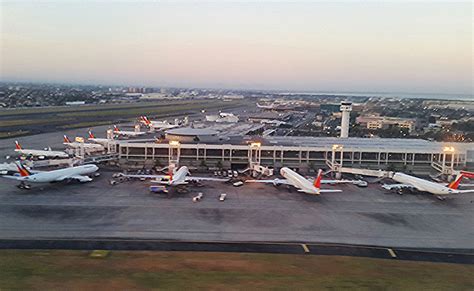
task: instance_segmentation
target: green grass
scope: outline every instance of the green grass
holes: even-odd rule
[[[96,105],[73,107],[24,108],[18,109],[0,110],[0,138],[5,138],[12,137],[5,133],[11,131],[17,131],[21,129],[28,129],[33,134],[37,133],[40,125],[42,131],[51,131],[65,129],[81,128],[112,124],[115,122],[126,120],[132,121],[137,119],[140,115],[156,116],[161,119],[193,113],[197,113],[204,109],[208,110],[217,109],[224,110],[244,105],[243,101],[238,101],[226,102],[218,100],[183,100],[177,101],[148,102],[106,105]]]
[[[28,131],[18,131],[8,132],[0,131],[0,139],[5,138],[9,138],[13,137],[29,135],[30,132]]]
[[[68,118],[49,118],[45,119],[37,119],[31,120],[27,119],[13,120],[2,120],[0,123],[0,128],[6,127],[19,126],[37,125],[41,125],[56,124],[62,122],[62,123],[71,121],[74,119]]]
[[[155,107],[167,107],[171,108],[185,104],[203,105],[205,107],[211,104],[232,104],[239,103],[244,104],[240,100],[228,102],[224,102],[220,100],[165,100],[167,101],[147,102],[128,103],[118,104],[95,104],[80,106],[63,106],[41,107],[22,108],[12,109],[0,109],[0,116],[10,116],[30,114],[55,113],[82,112],[87,112],[101,110],[117,111],[135,109],[145,109]]]
[[[474,290],[474,266],[441,263],[415,262],[351,257],[259,254],[177,252],[113,251],[100,258],[90,256],[91,252],[83,251],[30,251],[2,250],[0,254],[0,290],[20,289],[103,290],[149,289],[154,288],[169,290],[201,289],[206,290],[258,290],[262,289],[283,290],[413,290]]]

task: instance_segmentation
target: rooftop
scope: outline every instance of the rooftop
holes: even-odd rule
[[[211,129],[203,128],[198,128],[184,127],[186,128],[181,128],[166,130],[166,134],[174,135],[191,136],[197,136],[212,135],[216,135],[219,133],[216,131]]]

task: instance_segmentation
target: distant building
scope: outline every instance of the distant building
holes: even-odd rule
[[[221,113],[218,115],[207,115],[206,117],[206,121],[210,122],[225,123],[235,123],[239,121],[239,117],[231,113]]]
[[[259,123],[275,120],[280,121],[288,121],[292,115],[293,114],[287,113],[280,113],[267,111],[265,112],[261,112],[257,115],[253,115],[248,117],[248,121],[250,122]]]
[[[74,106],[81,105],[85,105],[85,101],[71,101],[64,103],[68,106]]]
[[[393,117],[377,116],[360,116],[356,118],[356,123],[357,123],[369,129],[374,130],[382,129],[386,128],[390,126],[397,126],[401,128],[406,128],[411,133],[415,128],[416,122],[414,119],[402,118]]]
[[[330,104],[326,103],[328,104],[321,104],[320,106],[320,110],[325,112],[332,113],[339,113],[340,111],[340,104]]]

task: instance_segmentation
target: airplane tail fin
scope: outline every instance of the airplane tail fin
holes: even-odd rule
[[[90,138],[95,138],[95,137],[91,130],[88,131],[89,137]]]
[[[170,185],[173,179],[173,170],[171,169],[170,168],[168,173],[169,177],[169,183]]]
[[[22,148],[18,141],[15,141],[15,146],[17,150],[21,150]]]
[[[474,172],[462,171],[460,171],[460,175],[461,173],[464,177],[468,178],[472,178],[470,179],[474,178]]]
[[[314,182],[314,187],[318,188],[318,190],[321,186],[322,173],[322,169],[319,169],[318,172],[318,174]]]
[[[462,174],[461,172],[456,178],[454,181],[449,184],[448,188],[455,190],[459,187],[459,183],[460,184],[462,179],[464,176],[463,172]]]
[[[16,164],[19,171],[21,177],[31,176],[31,172],[22,165],[21,162],[19,162]]]
[[[151,122],[150,122],[146,116],[141,116],[141,118],[145,125],[148,125],[146,126],[150,125]]]
[[[64,144],[65,143],[71,143],[71,142],[67,136],[68,135],[63,135]]]

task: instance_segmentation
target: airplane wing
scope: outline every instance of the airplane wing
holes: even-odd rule
[[[186,176],[185,181],[218,181],[225,182],[230,180],[228,179],[219,178],[207,177],[202,177]]]
[[[334,185],[335,184],[352,184],[357,185],[366,184],[366,182],[361,180],[323,180],[325,179],[321,180],[321,184],[330,184]]]
[[[20,176],[6,175],[0,175],[2,177],[9,179],[21,181],[25,180],[24,177]]]
[[[277,184],[292,185],[288,180],[284,179],[274,179],[272,180],[247,180],[244,182],[249,183],[268,183]]]
[[[322,193],[338,192],[342,192],[342,190],[336,189],[320,189],[319,192]]]
[[[309,194],[318,195],[319,195],[320,192],[321,193],[328,193],[332,192],[333,193],[338,192],[342,192],[342,190],[336,189],[320,189],[319,188],[319,193],[318,193],[312,192],[314,191],[309,191],[301,189],[297,191],[300,192],[301,192]]]
[[[474,189],[468,189],[464,190],[457,190],[456,194],[457,193],[459,194],[466,193],[474,193]]]
[[[93,179],[87,176],[78,175],[74,175],[70,176],[65,176],[59,177],[59,178],[55,180],[57,181],[72,180],[76,180],[80,182],[89,182]]]
[[[408,184],[385,184],[381,187],[387,190],[391,190],[406,189],[417,189],[413,186]]]

